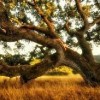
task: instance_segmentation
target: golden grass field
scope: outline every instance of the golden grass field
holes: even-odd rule
[[[85,84],[82,78],[78,75],[70,75],[66,76],[43,76],[29,82],[27,84],[21,85],[18,78],[8,79],[10,78],[0,77],[0,100],[100,100],[100,88],[99,86],[95,87],[91,87],[91,86]]]

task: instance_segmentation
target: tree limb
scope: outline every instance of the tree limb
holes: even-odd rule
[[[45,28],[32,25],[23,25],[19,28],[26,28],[32,30],[34,30],[41,33],[47,35],[45,36],[49,36],[52,37],[50,31]]]
[[[75,0],[76,2],[76,6],[78,11],[81,16],[81,18],[82,18],[84,22],[84,26],[79,30],[82,30],[83,31],[87,29],[88,25],[88,22],[87,17],[84,13],[82,9],[82,7],[80,3],[80,0]]]
[[[5,63],[1,62],[0,63],[0,75],[3,75],[11,77],[18,75],[22,76],[21,77],[21,80],[24,82],[28,82],[30,80],[38,77],[42,75],[47,71],[52,68],[56,67],[55,64],[56,66],[56,62],[58,62],[56,54],[55,54],[48,56],[49,57],[43,59],[42,62],[39,63],[35,65],[26,65],[10,66]],[[66,65],[72,68],[73,69],[78,71],[89,84],[93,84],[92,83],[94,84],[94,82],[97,82],[96,78],[93,72],[95,72],[91,70],[89,65],[88,62],[84,63],[84,61],[86,61],[82,56],[70,49],[67,49],[66,54],[66,58],[64,62],[62,61],[61,65]],[[77,64],[79,65],[81,66],[77,66]]]
[[[90,46],[86,40],[85,41],[84,35],[85,34],[83,34],[85,30],[83,31],[80,29],[79,31],[75,31],[75,32],[70,31],[68,23],[68,21],[65,26],[65,27],[67,31],[70,36],[76,36],[77,39],[82,51],[82,55],[86,58],[84,59],[88,59],[87,60],[92,66],[94,63],[94,58],[92,54]]]
[[[89,23],[89,27],[94,26],[92,25],[99,24],[100,22],[100,16],[95,19],[94,20],[92,23]]]
[[[1,61],[0,62],[0,75],[9,76],[7,77],[12,77],[20,75],[24,82],[26,82],[30,80],[38,77],[42,75],[50,69],[56,67],[56,63],[57,61],[58,63],[56,54],[52,54],[54,55],[51,55],[43,59],[40,63],[33,65],[23,65],[11,66],[6,64],[5,62]],[[77,64],[75,64],[69,59],[67,59],[66,64],[68,67],[70,65],[73,69],[77,70],[78,69],[76,65]],[[62,62],[61,65],[65,65],[65,62]]]
[[[6,21],[6,26],[4,26],[6,31],[5,35],[3,32],[0,32],[0,40],[7,42],[12,42],[18,40],[25,39],[35,42],[39,43],[46,46],[53,47],[57,46],[56,42],[55,44],[56,41],[52,39],[50,39],[50,38],[37,33],[36,32],[29,29],[23,28],[24,27],[19,28],[15,26],[14,26],[11,22],[9,26],[9,22],[7,23]]]
[[[76,34],[73,32],[71,32],[68,24],[68,20],[65,25],[65,27],[67,31],[70,36],[74,36]]]
[[[32,0],[34,1],[34,3],[28,2],[29,5],[33,6],[41,17],[47,25],[51,33],[51,37],[52,35],[54,38],[58,38],[60,37],[56,34],[55,29],[53,24],[52,26],[52,24],[44,14],[41,8],[40,10],[40,7],[38,7],[35,1],[36,0]]]

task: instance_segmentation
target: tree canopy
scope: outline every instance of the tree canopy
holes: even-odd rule
[[[24,57],[26,55],[19,54],[19,51],[17,54],[13,55],[6,52],[6,56],[1,54],[0,59],[1,57],[0,64],[0,73],[1,75],[12,76],[20,75],[22,80],[26,82],[31,79],[35,78],[43,74],[50,69],[56,67],[54,66],[66,65],[77,71],[82,75],[86,82],[91,83],[95,83],[100,81],[100,63],[96,63],[93,56],[91,47],[90,45],[91,41],[94,42],[99,45],[100,41],[100,5],[98,1],[96,0],[91,0],[93,1],[87,0],[0,0],[0,37],[1,45],[3,45],[4,49],[9,49],[10,51],[10,48],[8,44],[10,42],[15,42],[15,44],[18,50],[17,51],[21,50],[19,49],[24,49],[24,45],[22,44],[20,40],[25,41],[31,43],[33,42],[33,51],[31,51],[28,57],[28,58],[27,62]],[[43,59],[39,63],[34,65],[35,66],[29,65],[29,63],[32,58],[39,58]],[[81,48],[82,54],[80,54],[70,48],[74,46],[78,46]]]

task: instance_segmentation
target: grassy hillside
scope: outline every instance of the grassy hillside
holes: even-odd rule
[[[93,88],[93,87],[86,85],[81,77],[77,74],[78,75],[58,76],[43,76],[31,81],[27,84],[23,85],[21,85],[18,78],[9,79],[2,77],[0,83],[0,100],[100,100],[100,87],[98,86]]]

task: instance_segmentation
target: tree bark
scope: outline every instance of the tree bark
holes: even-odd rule
[[[56,67],[56,63],[58,62],[57,56],[58,58],[57,54],[52,54],[54,55],[47,57],[49,58],[46,58],[40,63],[33,66],[29,65],[25,65],[13,66],[9,66],[5,64],[3,64],[1,63],[0,74],[3,75],[11,77],[18,75],[22,76],[21,77],[21,81],[25,83],[32,79],[36,78],[42,75],[50,69]],[[74,70],[75,70],[79,71],[77,72],[80,73],[85,81],[90,84],[93,85],[99,84],[100,80],[100,79],[97,78],[95,71],[91,69],[91,67],[86,60],[86,59],[79,54],[74,51],[70,49],[67,49],[65,53],[65,58],[66,56],[65,60],[61,60],[60,65],[66,65],[70,67]]]
[[[94,65],[95,61],[94,63],[94,59],[91,48],[89,44],[85,39],[83,35],[83,34],[79,35],[76,35],[76,36],[78,40],[78,42],[81,48],[83,57],[90,63],[88,64]]]
[[[14,26],[8,18],[7,15],[6,11],[2,3],[0,1],[0,39],[1,41],[10,42],[16,41],[24,39],[38,43],[47,47],[52,48],[56,50],[56,54],[52,54],[42,60],[43,61],[33,66],[31,65],[26,65],[10,66],[8,65],[4,62],[0,61],[0,75],[3,75],[11,77],[18,75],[20,75],[23,82],[27,82],[32,79],[36,78],[42,75],[47,71],[50,69],[60,65],[66,65],[77,71],[81,74],[85,81],[89,83],[89,84],[93,84],[93,85],[98,83],[99,85],[100,81],[100,76],[99,78],[100,72],[100,64],[95,63],[94,60],[91,50],[88,44],[84,38],[84,34],[83,34],[90,26],[88,27],[89,24],[86,17],[83,12],[80,4],[80,0],[75,0],[78,11],[84,21],[84,27],[82,35],[81,36],[79,32],[82,32],[82,30],[78,31],[76,35],[81,48],[83,53],[83,55],[81,55],[76,52],[72,50],[67,47],[67,44],[64,43],[56,32],[55,29],[48,19],[43,14],[41,15],[41,9],[35,4],[36,5],[30,4],[33,6],[35,6],[36,10],[38,13],[43,19],[46,24],[47,24],[48,28],[46,29],[44,29],[40,27],[33,26],[31,27],[27,26],[18,28],[19,27]],[[100,22],[100,18],[99,20],[95,20],[91,25],[96,24],[94,23]],[[38,34],[42,32],[43,34]],[[68,30],[68,27],[67,28]]]

